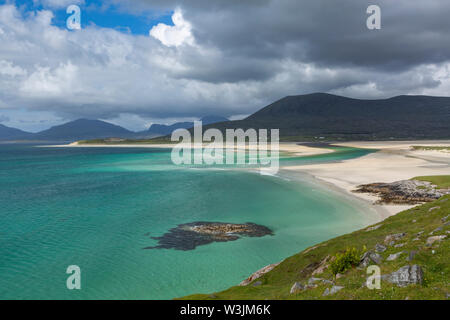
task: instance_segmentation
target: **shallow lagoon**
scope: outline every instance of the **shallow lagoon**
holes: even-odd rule
[[[213,292],[237,284],[259,268],[281,260],[313,244],[362,227],[376,220],[376,216],[371,217],[366,208],[303,178],[290,179],[262,175],[244,170],[228,170],[224,168],[190,168],[171,165],[169,150],[130,148],[39,148],[21,145],[1,145],[0,150],[0,275],[0,299],[168,299],[198,292]],[[147,250],[142,248],[157,245],[157,241],[151,238],[160,236],[180,224],[195,221],[211,221],[237,223],[250,222],[266,226],[274,232],[273,236],[245,237],[229,242],[215,242],[187,251],[169,249]],[[367,154],[364,150],[345,148],[336,153],[302,158],[283,159],[282,163],[305,163],[342,160]],[[81,267],[82,290],[68,290],[66,286],[66,268],[70,265],[77,265]]]

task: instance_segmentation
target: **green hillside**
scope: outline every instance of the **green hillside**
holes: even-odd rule
[[[394,139],[398,140],[415,139],[441,139],[450,138],[450,133],[448,126],[450,119],[450,98],[446,97],[416,96],[399,96],[387,99],[369,100],[355,99],[324,93],[311,94],[285,97],[261,109],[243,120],[218,123],[207,127],[214,127],[222,130],[230,128],[280,129],[280,136],[282,141],[337,140],[377,140]]]
[[[404,211],[373,226],[323,242],[286,259],[271,271],[246,286],[235,286],[221,292],[210,294],[195,294],[182,299],[349,299],[448,299],[450,292],[449,280],[450,276],[450,243],[447,236],[450,231],[450,195],[446,195],[438,200]],[[360,257],[366,252],[377,253],[381,259],[378,263],[382,275],[388,275],[405,266],[418,265],[423,272],[423,281],[419,284],[412,284],[402,287],[382,279],[380,289],[369,290],[365,285],[368,276],[366,268],[359,265]],[[303,287],[310,283],[310,287],[291,294],[290,290],[296,281]],[[346,257],[348,269],[335,278],[332,268],[345,267]],[[324,296],[324,292],[334,286],[344,287],[336,293]],[[312,275],[313,271],[322,266],[328,267],[321,273]],[[402,252],[395,260],[388,261],[388,256]],[[439,181],[441,184],[449,182],[450,177],[446,176]],[[374,250],[376,245],[378,249],[386,247],[384,252]],[[443,236],[431,243],[432,237]],[[313,281],[313,277],[323,279]],[[350,249],[349,254],[345,256],[345,252]],[[372,259],[369,264],[376,264]]]

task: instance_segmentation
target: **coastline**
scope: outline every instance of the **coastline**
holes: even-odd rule
[[[379,197],[369,194],[352,192],[359,185],[380,182],[391,182],[410,179],[419,176],[442,175],[450,175],[450,153],[435,151],[415,151],[410,148],[415,145],[428,146],[435,146],[450,145],[450,141],[390,141],[386,142],[348,142],[336,144],[338,146],[378,149],[378,151],[359,158],[330,163],[287,166],[282,169],[291,173],[299,172],[306,173],[328,185],[339,189],[346,194],[369,203],[381,213],[387,212],[384,218],[414,207],[416,205],[407,205],[373,204]]]
[[[290,179],[308,183],[319,188],[324,189],[340,197],[345,199],[354,206],[359,209],[367,216],[367,220],[370,224],[377,223],[387,218],[392,215],[391,211],[384,204],[380,205],[376,204],[370,199],[363,197],[358,197],[356,193],[350,192],[333,183],[329,182],[306,171],[297,171],[284,168],[281,168],[278,175],[282,178]],[[375,222],[373,220],[374,213],[377,218]]]
[[[73,143],[61,145],[49,145],[41,146],[39,147],[62,148],[153,148],[170,149],[176,146],[182,147],[188,149],[192,148],[191,144],[80,144],[77,142],[73,142]],[[279,151],[282,152],[287,153],[293,156],[307,156],[324,154],[333,152],[332,150],[324,148],[306,146],[304,145],[300,145],[295,142],[283,142],[279,144]],[[258,145],[246,145],[245,148],[238,148],[238,150],[254,150],[258,148]],[[209,144],[203,144],[202,148],[205,147]]]
[[[450,153],[431,150],[412,150],[412,146],[450,146],[450,140],[421,140],[417,141],[366,141],[340,142],[329,145],[336,146],[366,149],[375,149],[379,151],[357,158],[336,162],[302,165],[289,165],[280,167],[281,176],[288,178],[299,179],[296,175],[301,172],[303,179],[308,176],[324,187],[339,193],[352,201],[356,201],[376,211],[380,218],[380,221],[397,213],[411,208],[416,205],[405,205],[373,204],[380,198],[370,194],[352,192],[358,185],[380,182],[391,182],[410,179],[417,176],[440,175],[450,175]],[[330,149],[313,145],[305,145],[294,142],[280,142],[279,151],[295,156],[309,156],[332,153]],[[50,145],[44,147],[65,148],[162,148],[168,149],[173,148],[176,144],[79,144],[75,142],[67,145]],[[245,149],[255,149],[256,145],[247,145]]]

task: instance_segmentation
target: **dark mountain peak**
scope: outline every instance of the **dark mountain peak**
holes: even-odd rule
[[[80,118],[69,122],[68,123],[96,123],[103,122],[103,121],[96,119]]]
[[[171,125],[156,124],[152,124],[148,130],[148,134],[163,135],[167,135],[171,134],[174,130],[179,129],[189,129],[194,126],[194,122],[178,122]],[[230,120],[220,116],[212,115],[201,117],[202,125],[207,125],[220,122],[225,122]]]
[[[14,128],[6,126],[7,125],[0,124],[0,140],[14,140],[27,139],[30,135],[31,137],[32,133],[26,132],[19,129]]]
[[[112,124],[107,122],[95,119],[88,119],[82,118],[59,125],[51,127],[51,128],[35,134],[35,138],[43,140],[66,140],[73,141],[77,140],[99,138],[120,137],[124,138],[132,136],[134,133],[117,125]]]
[[[327,97],[340,97],[340,96],[328,93],[320,92],[317,92],[313,93],[298,95],[291,95],[286,97],[298,97],[296,98],[302,97],[307,98],[311,98],[316,97],[314,98]]]
[[[448,126],[450,119],[450,97],[414,96],[405,95],[384,99],[356,99],[325,93],[316,93],[312,94],[285,97],[269,105],[243,120],[229,123],[223,127],[264,128],[280,128],[280,135],[286,137],[309,137],[322,136],[334,139],[355,140],[389,139],[394,138],[405,139],[450,138],[450,130]]]
[[[213,115],[208,115],[206,116],[205,116],[200,119],[204,125],[216,123],[221,122],[228,121],[230,120],[226,118],[221,116]]]

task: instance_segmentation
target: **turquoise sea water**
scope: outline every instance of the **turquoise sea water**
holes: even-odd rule
[[[171,164],[169,150],[129,148],[45,148],[22,145],[0,145],[0,299],[168,299],[194,293],[218,291],[238,283],[263,266],[279,261],[315,243],[363,227],[377,219],[367,214],[367,209],[311,182],[265,176],[242,170],[179,167]],[[148,250],[142,248],[157,244],[150,236],[160,236],[177,225],[195,221],[210,221],[240,223],[251,222],[267,226],[274,231],[274,235],[257,238],[243,238],[233,242],[213,243],[188,251],[160,249]],[[367,154],[366,150],[342,148],[335,153],[303,158],[282,159],[282,163],[305,163],[343,160]],[[67,290],[66,285],[66,267],[77,264],[81,269],[82,290]]]

